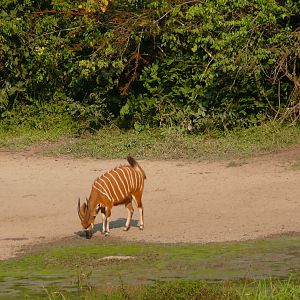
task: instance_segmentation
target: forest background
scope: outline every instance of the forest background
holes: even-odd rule
[[[297,124],[300,110],[300,64],[300,1],[252,0],[194,0],[189,1],[175,0],[113,0],[49,0],[45,1],[23,0],[1,0],[0,11],[0,118],[2,127],[9,128],[15,125],[26,124],[33,128],[47,129],[63,119],[78,124],[85,129],[98,129],[112,124],[123,129],[134,129],[138,131],[149,128],[174,126],[188,132],[198,133],[214,130],[226,131],[236,128],[245,128],[258,125],[270,120],[286,121],[290,124]]]

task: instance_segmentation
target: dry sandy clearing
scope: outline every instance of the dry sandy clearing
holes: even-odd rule
[[[230,162],[150,161],[139,161],[147,175],[143,200],[145,209],[145,228],[142,232],[136,227],[138,216],[137,209],[134,214],[133,226],[127,233],[122,230],[127,213],[123,206],[113,208],[111,222],[111,237],[134,241],[163,242],[173,243],[182,242],[202,243],[253,239],[279,233],[300,232],[300,146],[288,151],[260,156],[252,159]],[[77,213],[77,198],[88,196],[93,180],[102,173],[118,165],[125,164],[125,160],[108,161],[88,159],[51,158],[25,153],[12,153],[0,152],[0,259],[6,259],[17,254],[22,247],[30,245],[58,240],[67,237],[84,238],[77,234],[82,230]],[[92,239],[105,239],[99,231],[101,219],[98,215],[95,229],[98,230]]]

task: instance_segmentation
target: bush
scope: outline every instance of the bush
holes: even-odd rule
[[[188,131],[226,130],[261,123],[267,118],[284,118],[296,122],[299,116],[299,96],[300,92],[299,71],[299,16],[300,4],[296,1],[261,1],[239,0],[234,2],[227,0],[196,2],[187,1],[121,0],[112,2],[91,0],[63,1],[4,0],[0,12],[0,120],[5,120],[13,114],[22,122],[25,107],[34,111],[36,106],[55,105],[61,102],[67,114],[87,127],[97,128],[115,122],[119,127],[141,129],[155,126],[176,125]]]

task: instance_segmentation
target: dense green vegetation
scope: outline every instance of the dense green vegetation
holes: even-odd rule
[[[100,238],[88,241],[84,239],[52,246],[48,245],[18,258],[0,262],[0,299],[19,299],[24,295],[28,295],[30,300],[38,297],[48,299],[298,299],[300,295],[299,280],[300,241],[298,236],[285,237],[247,242],[218,243],[203,245],[195,245],[185,244],[180,245],[133,243],[122,243],[110,239]]]
[[[299,115],[299,19],[300,6],[299,1],[241,0],[234,1],[224,0],[189,1],[179,0],[116,0],[109,3],[106,11],[100,8],[97,0],[52,0],[44,1],[22,0],[1,0],[0,13],[0,118],[3,126],[9,129],[12,125],[27,123],[33,128],[48,128],[52,125],[42,122],[46,114],[63,115],[76,121],[81,128],[98,128],[112,123],[122,128],[134,128],[139,131],[149,127],[176,126],[189,132],[206,132],[216,128],[223,130],[259,124],[268,119],[278,118],[296,122]]]

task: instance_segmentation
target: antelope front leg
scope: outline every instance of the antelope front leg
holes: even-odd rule
[[[106,217],[106,227],[104,232],[105,236],[108,236],[110,233],[109,222],[110,224],[110,217]]]
[[[106,218],[105,213],[101,213],[102,217],[102,233],[105,234],[106,228],[107,219]]]
[[[110,209],[106,209],[105,215],[106,219],[106,224],[104,233],[106,237],[107,236],[108,236],[110,232],[109,224],[110,222],[111,211]]]

